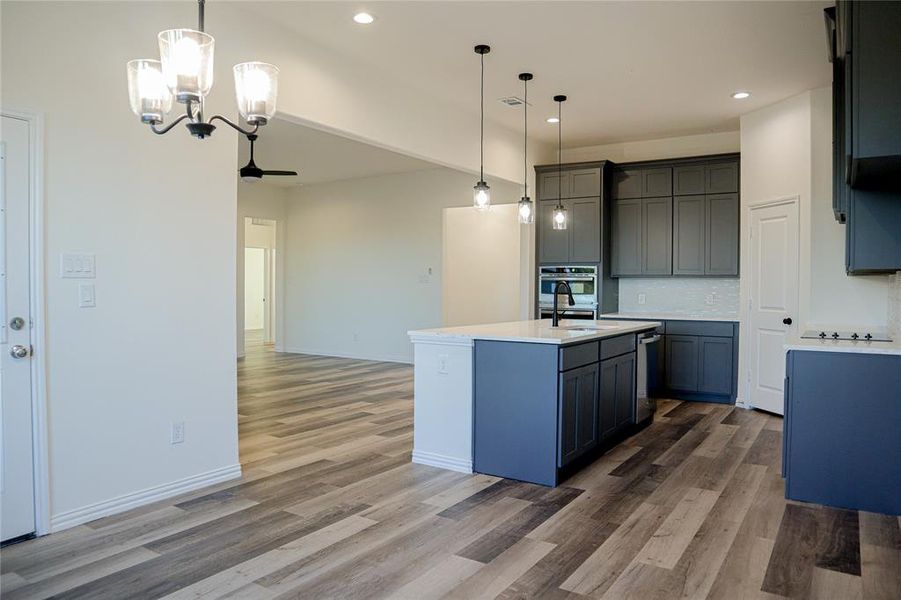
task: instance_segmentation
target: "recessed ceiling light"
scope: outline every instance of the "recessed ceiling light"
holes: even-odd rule
[[[731,97],[734,99],[745,99],[751,96],[751,93],[746,91],[737,91],[733,93],[732,92]]]
[[[550,117],[546,119],[547,124],[548,123],[554,123],[552,124],[559,123],[559,121],[560,121],[558,117]]]
[[[375,19],[374,16],[366,12],[359,12],[354,15],[353,18],[354,21],[359,24],[369,24],[373,23]]]

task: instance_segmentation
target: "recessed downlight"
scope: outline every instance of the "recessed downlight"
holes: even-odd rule
[[[548,117],[546,120],[547,123],[551,123],[554,124],[559,123],[560,119],[557,117]]]
[[[733,93],[732,92],[731,97],[734,99],[745,99],[751,96],[751,93],[747,91],[737,91]]]
[[[365,12],[358,12],[353,16],[353,20],[357,23],[366,25],[370,24],[374,22],[375,18],[372,14]]]

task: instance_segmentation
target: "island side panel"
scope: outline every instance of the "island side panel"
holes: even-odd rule
[[[414,425],[412,462],[467,473],[472,473],[473,417],[472,340],[468,338],[442,337],[426,341],[414,339]]]
[[[474,460],[474,471],[483,473],[552,486],[557,484],[557,466],[558,346],[554,344],[526,343],[476,340],[474,348]]]

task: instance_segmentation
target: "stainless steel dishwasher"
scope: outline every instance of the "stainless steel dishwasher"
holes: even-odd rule
[[[639,334],[636,355],[636,391],[635,422],[640,424],[651,418],[656,410],[656,399],[649,394],[649,379],[656,374],[656,364],[649,366],[650,358],[656,360],[657,350],[654,345],[661,342],[661,336],[653,332],[643,334]]]

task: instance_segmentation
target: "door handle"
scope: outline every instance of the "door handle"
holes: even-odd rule
[[[10,348],[10,354],[13,358],[18,359],[22,359],[28,357],[30,353],[28,348],[25,346],[16,344]]]
[[[782,320],[783,324],[787,325],[791,325],[793,321],[791,317],[787,317]]]

